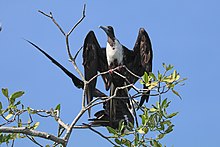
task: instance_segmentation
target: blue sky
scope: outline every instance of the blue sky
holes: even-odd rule
[[[98,1],[94,2],[90,1],[30,1],[26,0],[14,1],[9,0],[0,2],[0,22],[3,28],[0,34],[0,48],[1,52],[0,57],[0,88],[8,87],[11,92],[19,90],[24,90],[25,94],[22,99],[25,105],[35,108],[49,109],[60,103],[62,108],[61,114],[65,122],[70,123],[76,114],[79,112],[81,104],[81,91],[75,88],[67,77],[63,73],[41,54],[22,39],[24,38],[28,39],[36,43],[65,66],[76,74],[72,66],[68,61],[68,57],[65,48],[65,41],[63,36],[51,21],[37,12],[37,10],[41,10],[45,12],[53,12],[54,16],[66,32],[69,30],[81,16],[83,4],[87,3],[86,14],[86,18],[73,33],[70,39],[71,50],[73,54],[82,46],[84,37],[89,30],[94,30],[101,46],[106,46],[106,35],[97,27],[100,25],[112,25],[115,29],[115,33],[120,42],[129,48],[133,48],[139,27],[144,27],[149,34],[152,42],[154,54],[153,65],[153,71],[156,72],[162,67],[162,63],[173,64],[181,75],[188,78],[185,86],[178,88],[183,100],[168,94],[170,100],[172,100],[171,111],[180,111],[179,115],[173,120],[175,125],[174,132],[164,138],[163,141],[168,147],[173,145],[177,147],[194,146],[206,147],[218,145],[220,127],[219,122],[219,105],[220,101],[218,93],[219,87],[219,81],[218,74],[220,71],[218,65],[220,62],[219,54],[220,30],[220,10],[219,8],[220,2],[216,0],[190,0],[178,1],[174,0],[160,1],[156,0],[128,1]],[[69,145],[72,146],[112,146],[108,142],[88,130],[77,130],[73,132]],[[55,133],[56,123],[51,119],[41,121],[40,130],[47,130],[52,133]],[[16,142],[16,146],[35,146],[29,140],[20,140]],[[80,53],[77,62],[82,71],[82,62]],[[86,115],[85,115],[80,122],[86,122]]]

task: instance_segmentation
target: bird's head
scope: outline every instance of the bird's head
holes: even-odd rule
[[[112,26],[99,26],[99,29],[100,27],[103,31],[104,30],[108,37],[112,39],[113,41],[115,39],[114,30]]]

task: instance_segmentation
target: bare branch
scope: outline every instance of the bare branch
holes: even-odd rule
[[[58,23],[57,23],[52,14],[52,12],[49,13],[51,14],[46,14],[46,13],[40,10],[37,11],[39,12],[45,16],[50,18],[59,29],[64,36],[65,34],[65,33]]]
[[[35,130],[30,129],[25,127],[19,127],[15,128],[13,127],[0,127],[0,132],[3,133],[20,133],[32,136],[34,136],[42,138],[56,142],[60,144],[65,145],[66,143],[66,141],[53,135],[48,133]]]
[[[86,4],[84,4],[83,9],[82,16],[80,20],[78,20],[78,21],[69,32],[67,35],[68,36],[72,33],[75,28],[80,24],[85,17],[85,14]]]

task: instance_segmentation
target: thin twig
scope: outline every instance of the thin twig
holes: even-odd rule
[[[45,16],[50,18],[59,29],[64,36],[65,34],[65,33],[58,23],[57,23],[52,14],[52,12],[49,13],[51,14],[46,14],[46,13],[40,10],[37,11],[39,12]]]
[[[89,129],[97,134],[111,143],[112,145],[117,146],[116,144],[112,142],[109,138],[103,135],[103,134],[96,130],[91,127],[90,125],[83,123],[83,125],[87,125]]]
[[[74,25],[67,35],[68,36],[72,33],[75,28],[80,24],[85,17],[86,15],[85,14],[86,10],[85,12],[86,6],[86,4],[84,4],[83,9],[82,16],[80,20]]]
[[[31,136],[31,137],[27,135],[25,136],[34,143],[41,147],[44,147],[34,139],[35,138]]]

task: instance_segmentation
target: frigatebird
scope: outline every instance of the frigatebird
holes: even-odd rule
[[[85,79],[88,81],[92,78],[99,72],[110,71],[109,74],[102,75],[105,84],[106,90],[110,89],[110,96],[114,96],[116,97],[104,104],[104,110],[99,111],[95,114],[96,118],[92,119],[94,124],[99,124],[114,127],[112,128],[117,128],[121,120],[125,120],[133,123],[134,119],[132,114],[129,110],[131,106],[130,105],[128,97],[128,92],[129,88],[116,91],[117,87],[122,87],[129,84],[134,84],[139,79],[133,75],[122,67],[122,65],[126,66],[130,71],[139,76],[143,76],[145,71],[148,73],[152,71],[152,61],[153,55],[150,38],[144,28],[140,28],[136,42],[134,46],[133,50],[130,50],[120,43],[118,39],[115,37],[114,30],[112,26],[99,26],[107,35],[107,47],[101,48],[97,40],[93,31],[90,31],[87,35],[84,41],[83,52],[83,62],[85,75]],[[87,95],[87,102],[89,103],[93,98],[97,80],[96,78],[89,83],[86,93]],[[143,105],[144,101],[148,102],[150,90],[142,95],[139,105],[140,108]],[[116,71],[120,74],[127,78],[126,79],[111,71],[113,69],[119,67]],[[145,84],[143,88],[147,88]]]
[[[150,39],[146,31],[142,27],[140,30],[133,50],[128,50],[125,46],[121,45],[119,41],[115,37],[113,28],[110,26],[106,27],[101,27],[106,33],[108,37],[107,42],[107,48],[101,48],[97,40],[93,31],[90,31],[87,35],[84,41],[83,59],[83,63],[85,70],[85,79],[88,80],[99,72],[103,72],[121,65],[124,65],[136,75],[141,76],[146,72],[152,72],[152,58],[153,56]],[[133,123],[134,119],[129,109],[129,99],[115,99],[110,102],[104,103],[104,110],[99,111],[94,115],[97,117],[92,124],[96,124],[106,126],[110,126],[114,128],[117,128],[120,120],[127,120]],[[28,42],[32,45],[42,53],[57,66],[71,79],[74,85],[78,88],[84,88],[84,82],[78,78],[63,66],[51,56],[35,44],[30,41],[26,40]],[[118,76],[113,73],[108,73],[110,74],[102,75],[107,91],[110,87],[110,95],[114,94],[116,88],[123,86],[127,84],[122,78]],[[95,88],[96,84],[96,77],[89,85],[87,92],[87,102],[89,103],[93,97],[100,97],[107,96],[103,93]],[[119,68],[118,72],[125,76],[128,80],[128,82],[134,84],[138,79],[124,70]],[[150,92],[142,94],[141,100],[139,106],[142,106],[145,100],[148,101]],[[128,97],[128,93],[126,89],[117,92],[116,97]],[[145,84],[143,88],[147,88]]]

